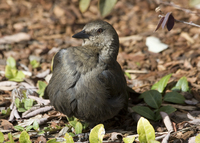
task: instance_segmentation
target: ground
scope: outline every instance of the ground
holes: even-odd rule
[[[189,0],[184,0],[180,1],[176,0],[169,1],[143,0],[119,0],[114,7],[109,15],[103,18],[99,13],[97,0],[92,0],[87,12],[81,13],[79,9],[79,1],[75,0],[69,1],[55,0],[28,0],[30,1],[21,0],[17,1],[13,0],[1,0],[0,3],[0,111],[9,107],[12,101],[11,99],[13,95],[12,91],[20,85],[24,86],[27,90],[30,88],[37,91],[37,84],[38,80],[45,81],[45,77],[50,73],[51,61],[56,52],[60,49],[72,46],[81,45],[82,40],[73,39],[72,35],[82,29],[85,24],[93,20],[102,19],[110,23],[116,30],[119,36],[120,42],[120,50],[118,56],[118,61],[125,72],[129,73],[130,77],[126,76],[128,85],[133,88],[136,92],[142,93],[149,90],[153,84],[166,75],[172,74],[169,83],[177,82],[181,77],[185,76],[189,82],[190,92],[184,93],[185,98],[193,103],[179,106],[174,106],[178,110],[170,115],[174,127],[178,131],[190,127],[186,132],[177,132],[171,135],[172,140],[181,140],[185,142],[191,137],[196,136],[199,132],[199,127],[196,122],[188,123],[189,119],[187,116],[188,112],[198,120],[199,115],[200,89],[200,42],[199,38],[200,34],[200,28],[179,22],[176,22],[172,30],[170,31],[160,28],[155,32],[159,19],[159,13],[155,13],[155,8],[159,6],[164,15],[170,11],[176,20],[198,24],[200,24],[200,11],[196,8],[189,6]],[[10,82],[5,76],[6,59],[11,56],[17,61],[17,67],[19,70],[26,71],[26,79],[22,82]],[[167,44],[168,48],[158,53],[154,53],[149,51],[146,45],[146,38],[150,36],[157,37],[163,43]],[[53,120],[48,119],[48,124],[55,128],[57,124],[62,127],[65,125],[66,120],[65,116],[54,111],[49,111],[45,114],[40,114],[42,117],[47,116],[54,116]],[[7,123],[9,116],[1,116],[1,122],[0,129],[5,135],[12,130],[13,132],[13,126],[18,123],[13,120],[9,123]],[[163,123],[153,122],[156,132],[166,132]],[[34,59],[40,63],[40,67],[34,69],[29,62]],[[39,141],[38,137],[33,137],[33,140]],[[137,133],[134,130],[131,134]],[[4,37],[12,35],[14,37]],[[20,33],[22,35],[14,35]],[[43,126],[48,126],[47,123]]]

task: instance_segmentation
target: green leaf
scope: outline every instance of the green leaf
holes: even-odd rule
[[[37,60],[34,60],[30,61],[30,63],[33,69],[39,67],[40,65],[40,64]]]
[[[145,102],[151,107],[154,108],[159,108],[162,102],[162,95],[156,90],[149,90],[151,91],[147,91],[141,94],[141,97],[143,97]]]
[[[30,62],[30,63],[33,69],[36,68],[37,68],[41,65],[40,64],[37,60],[33,60],[31,61]]]
[[[22,71],[18,71],[16,75],[12,78],[8,79],[11,81],[14,81],[19,82],[23,81],[25,77],[25,75]]]
[[[200,143],[200,134],[198,134],[195,138],[195,143]]]
[[[10,115],[10,114],[11,111],[9,107],[8,109],[4,110],[3,110],[0,112],[4,115]]]
[[[83,129],[86,129],[89,125],[90,124],[86,122],[81,125],[83,125]]]
[[[81,123],[79,122],[77,122],[75,126],[75,130],[76,134],[78,134],[82,133],[82,128],[83,128]]]
[[[37,131],[38,129],[39,131],[39,125],[37,121],[35,120],[33,123],[33,129]]]
[[[129,136],[131,137],[127,137],[123,138],[124,143],[133,143],[135,139],[135,136]]]
[[[39,81],[38,80],[38,84],[37,82],[39,89],[37,92],[39,95],[39,97],[42,97],[44,94],[45,89],[47,85],[45,82]]]
[[[69,135],[73,137],[75,136],[75,134],[71,132],[69,132]]]
[[[38,132],[38,135],[41,135],[45,133],[45,131],[41,130]]]
[[[164,101],[175,103],[180,104],[184,104],[185,103],[185,99],[184,96],[177,92],[173,91],[171,92],[167,92],[169,93],[165,94],[164,99]]]
[[[161,94],[163,92],[172,74],[170,74],[163,77],[163,78],[153,85],[151,89],[154,90],[158,90]]]
[[[8,137],[10,141],[9,143],[14,143],[14,141],[13,137],[11,133],[8,133]]]
[[[70,136],[67,132],[64,137],[64,138],[66,141],[66,143],[74,143],[72,136]]]
[[[31,130],[33,127],[32,125],[28,125],[26,128],[26,130],[27,132]]]
[[[189,89],[187,78],[185,76],[181,78],[180,78],[175,86],[175,87],[172,88],[172,90],[178,90],[176,89],[181,90],[184,92],[187,92]]]
[[[131,79],[131,75],[127,72],[125,72],[125,75],[129,78],[127,79]]]
[[[18,108],[18,112],[25,112],[27,110],[25,108],[21,107],[22,108]]]
[[[4,136],[2,132],[0,130],[0,143],[4,142]]]
[[[169,106],[164,106],[162,107],[158,110],[157,111],[155,117],[156,118],[155,121],[162,119],[161,115],[160,114],[161,111],[166,112],[168,114],[170,114],[176,111],[177,109],[173,107],[168,105]]]
[[[9,79],[14,78],[17,74],[17,69],[16,68],[12,69],[11,67],[7,66],[6,65],[5,74],[6,78]]]
[[[76,120],[75,119],[75,117],[73,116],[71,117],[67,117],[66,115],[68,122]]]
[[[90,132],[89,139],[90,143],[102,143],[103,139],[104,134],[105,136],[105,132],[104,125],[103,124],[100,124],[96,125],[93,129],[92,128]]]
[[[98,2],[98,6],[101,14],[103,17],[107,16],[111,11],[115,5],[117,1],[118,0],[99,0]]]
[[[69,124],[73,127],[75,128],[77,121],[69,121]]]
[[[53,139],[51,139],[46,142],[47,143],[60,143],[58,142],[57,142],[55,138]]]
[[[29,135],[26,131],[24,131],[20,134],[19,141],[21,143],[31,143]]]
[[[139,106],[135,106],[132,108],[136,113],[140,114],[140,115],[152,120],[154,120],[154,113],[149,107]]]
[[[90,1],[92,0],[80,0],[79,3],[79,8],[82,13],[86,11],[88,8],[90,4]]]
[[[161,143],[159,141],[153,140],[149,140],[148,143]]]
[[[19,98],[16,98],[15,100],[15,104],[18,109],[20,105],[20,101]]]
[[[139,141],[142,143],[146,143],[150,141],[151,140],[155,140],[155,131],[153,127],[149,122],[148,120],[142,117],[141,117],[138,122],[137,127],[137,132],[139,136]]]
[[[24,127],[18,125],[13,127],[15,128],[14,129],[18,131],[24,131]]]
[[[24,104],[25,109],[29,110],[33,105],[34,100],[29,98],[27,99],[25,99]]]
[[[189,0],[189,3],[190,7],[194,7],[200,4],[200,1],[198,0]]]
[[[7,63],[7,67],[8,66],[11,68],[16,68],[16,62],[14,58],[13,57],[9,57],[6,62]]]

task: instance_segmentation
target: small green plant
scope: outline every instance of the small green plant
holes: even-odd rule
[[[71,128],[74,128],[74,132],[73,132],[68,133],[72,136],[76,135],[74,134],[78,134],[82,133],[82,130],[86,129],[88,127],[88,123],[81,123],[77,118],[73,117],[69,118],[67,118],[69,122],[68,123],[70,124],[65,125]]]
[[[33,143],[30,141],[30,137],[29,134],[25,131],[24,131],[20,134],[19,141],[21,143]]]
[[[7,59],[7,63],[5,71],[5,75],[8,80],[13,81],[20,82],[24,80],[25,76],[23,72],[22,71],[18,71],[16,67],[16,62],[14,58],[10,57]]]
[[[14,126],[14,129],[21,132],[26,131],[27,132],[31,130],[32,129],[34,129],[38,134],[39,135],[44,133],[44,131],[43,130],[39,130],[39,125],[37,121],[35,120],[33,123],[33,125],[30,125],[26,126],[26,128],[23,127],[18,125]]]
[[[15,143],[13,137],[11,133],[8,133],[8,138],[10,140],[5,143]],[[0,130],[0,143],[4,143],[5,142],[4,139],[5,139],[3,134]]]
[[[200,134],[198,134],[195,138],[195,143],[200,143]]]
[[[155,140],[155,131],[153,127],[149,122],[148,120],[142,117],[141,117],[138,122],[137,125],[137,132],[139,136],[139,141],[142,143],[159,143],[159,142]]]
[[[34,100],[26,97],[25,95],[24,98],[20,100],[21,99],[17,98],[15,100],[15,104],[19,112],[24,112],[28,110],[33,106],[34,102]]]
[[[39,95],[39,97],[43,97],[45,89],[47,85],[46,83],[42,81],[38,81],[37,83],[39,90],[37,92]]]
[[[96,125],[93,129],[92,128],[89,136],[89,139],[90,143],[102,143],[103,139],[104,134],[105,136],[105,132],[104,125],[102,124],[98,124],[100,125]]]
[[[137,106],[133,107],[133,110],[137,113],[149,119],[154,120],[156,121],[161,119],[160,112],[162,111],[167,113],[170,114],[176,111],[176,110],[174,107],[170,106],[161,106],[161,105],[163,101],[179,104],[184,104],[185,99],[184,96],[177,92],[178,91],[188,91],[189,89],[188,83],[186,77],[182,77],[172,89],[171,89],[172,91],[165,94],[164,91],[171,76],[171,74],[164,76],[160,81],[159,81],[153,85],[150,91],[145,91],[147,92],[142,93],[140,97],[144,99],[145,103],[150,107],[141,106]],[[163,99],[162,95],[163,93],[164,97]]]
[[[132,137],[127,137],[123,138],[124,143],[133,143],[135,139],[135,136],[130,136]]]
[[[115,5],[117,1],[118,0],[98,0],[98,6],[100,13],[103,17],[107,16],[111,11]],[[90,1],[92,0],[80,0],[79,3],[79,8],[82,13],[86,11],[88,8],[90,4]]]
[[[40,67],[40,63],[36,60],[32,60],[31,62],[30,60],[30,63],[33,69]]]

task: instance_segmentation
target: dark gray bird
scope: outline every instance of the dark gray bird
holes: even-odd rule
[[[118,36],[114,28],[107,22],[98,20],[85,25],[82,31],[74,35],[73,34],[73,38],[78,38],[83,39],[82,46],[72,47],[60,50],[54,57],[53,70],[53,74],[48,86],[46,87],[45,92],[45,96],[49,96],[51,104],[55,107],[55,109],[67,115],[68,117],[73,116],[91,123],[97,123],[102,122],[115,116],[121,110],[127,107],[128,101],[127,86],[125,77],[123,72],[120,66],[116,60],[117,58],[119,47],[119,41]]]

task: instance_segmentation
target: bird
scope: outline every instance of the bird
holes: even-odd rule
[[[127,108],[128,101],[127,84],[123,71],[121,67],[117,61],[117,57],[119,49],[119,40],[118,35],[112,25],[105,21],[101,20],[98,20],[87,23],[81,31],[77,33],[72,36],[73,38],[82,39],[83,41],[81,46],[77,46],[65,48],[60,50],[54,57],[53,64],[53,69],[52,76],[47,87],[45,88],[44,96],[49,97],[51,105],[53,105],[56,110],[70,117],[74,116],[79,119],[89,123],[101,123],[107,120],[112,118],[120,112]]]

